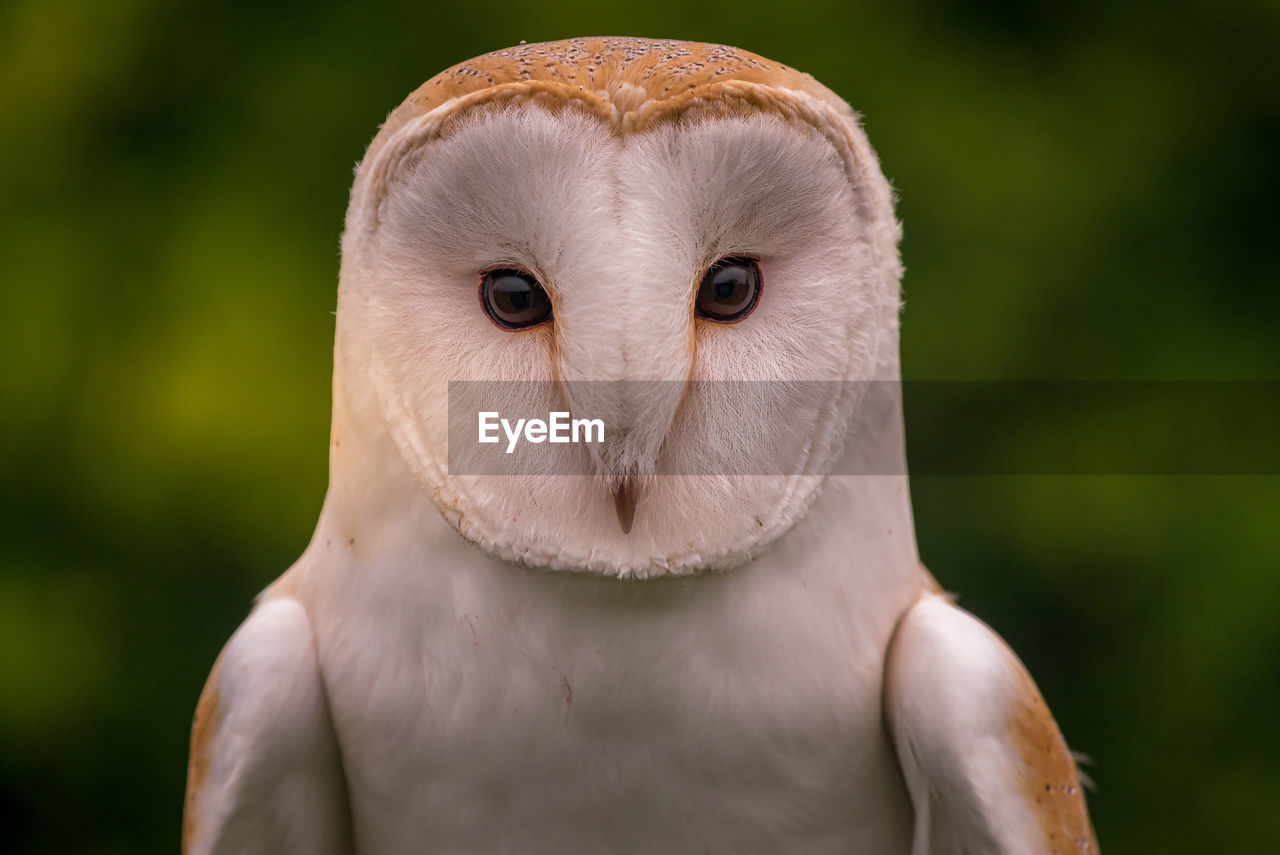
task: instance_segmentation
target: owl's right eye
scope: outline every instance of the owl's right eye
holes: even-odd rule
[[[519,330],[539,325],[551,319],[552,307],[547,292],[530,273],[518,269],[502,268],[488,271],[481,275],[480,300],[486,313],[498,326],[508,330]]]

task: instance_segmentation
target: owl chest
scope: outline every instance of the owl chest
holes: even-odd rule
[[[858,843],[892,848],[907,826],[901,781],[880,720],[881,651],[841,619],[839,609],[795,609],[796,603],[736,613],[713,600],[652,604],[506,602],[500,598],[453,609],[385,647],[377,662],[339,682],[359,689],[332,700],[341,743],[362,747],[344,752],[357,830],[373,852],[413,851],[425,839],[451,851],[679,851],[721,845],[734,851],[828,851]]]

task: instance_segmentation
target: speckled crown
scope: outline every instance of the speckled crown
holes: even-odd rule
[[[704,95],[706,87],[735,81],[804,92],[845,109],[843,102],[808,74],[732,46],[688,42],[620,37],[595,37],[515,46],[470,59],[434,76],[411,94],[389,118],[383,129],[394,132],[395,128],[452,100],[485,90],[515,85],[523,89],[552,90],[562,97],[575,97],[586,101],[621,121],[624,117],[652,111],[662,103]]]

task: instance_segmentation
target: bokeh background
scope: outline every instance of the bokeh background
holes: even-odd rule
[[[385,114],[419,83],[447,65],[507,44],[589,34],[657,35],[736,44],[814,73],[858,108],[901,199],[906,267],[905,374],[916,379],[1280,379],[1278,208],[1280,197],[1280,9],[1274,2],[851,2],[620,4],[172,2],[156,0],[5,0],[0,5],[0,835],[0,851],[19,853],[157,853],[177,851],[190,715],[210,664],[259,591],[305,546],[324,494],[338,239],[352,170]],[[1094,757],[1092,809],[1104,851],[1135,853],[1280,852],[1280,477],[1251,476],[916,476],[913,485],[922,555],[942,581],[1011,642],[1035,675],[1071,743]],[[1021,440],[1050,446],[1065,439],[1052,420]],[[1168,426],[1127,423],[1134,444]]]

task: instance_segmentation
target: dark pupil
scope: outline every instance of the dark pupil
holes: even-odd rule
[[[730,272],[741,273],[741,268],[731,268],[720,273],[715,279],[713,287],[716,301],[724,303],[733,303],[740,302],[741,296],[738,292],[745,289],[745,280],[742,276],[723,275]]]
[[[544,289],[530,276],[521,272],[508,270],[500,270],[485,274],[484,293],[486,308],[492,317],[501,324],[508,327],[520,327],[533,325],[546,319],[550,313],[549,299]]]
[[[532,289],[525,285],[523,287],[517,286],[508,290],[498,291],[499,299],[509,304],[502,308],[515,312],[522,312],[530,308],[532,301]]]

